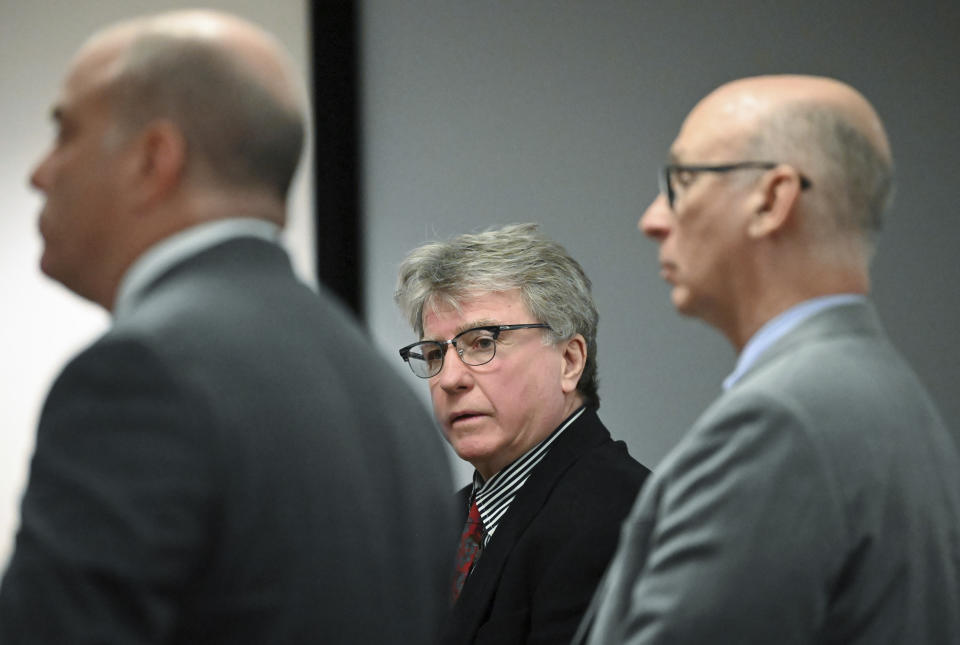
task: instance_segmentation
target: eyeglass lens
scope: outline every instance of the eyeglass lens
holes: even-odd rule
[[[454,339],[452,343],[459,357],[465,364],[475,366],[482,365],[491,361],[495,355],[496,347],[496,335],[489,330],[481,329],[467,331]],[[433,341],[426,341],[410,348],[408,363],[416,375],[427,379],[441,371],[446,351],[446,344]]]

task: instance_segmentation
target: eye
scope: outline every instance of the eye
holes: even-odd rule
[[[495,344],[495,340],[492,336],[485,334],[478,336],[471,345],[471,348],[478,351],[487,351],[493,348]]]
[[[433,345],[423,347],[424,360],[428,362],[434,362],[442,360],[443,353],[442,349],[439,345],[431,344]]]
[[[473,330],[466,333],[458,339],[457,347],[458,351],[470,353],[486,352],[494,348],[495,342],[493,335],[488,330]]]
[[[676,187],[684,188],[690,185],[695,178],[696,173],[695,171],[683,168],[677,168],[672,171],[671,176],[673,182]]]

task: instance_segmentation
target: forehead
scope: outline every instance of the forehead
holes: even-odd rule
[[[507,324],[531,322],[532,317],[523,301],[519,288],[507,291],[470,294],[459,297],[455,305],[443,298],[429,298],[424,309],[423,319],[424,337],[435,338],[450,336],[476,325],[491,324]]]
[[[731,161],[753,134],[766,106],[765,102],[752,95],[726,91],[709,95],[694,107],[685,119],[670,151],[671,160],[681,163],[722,163]]]
[[[98,99],[102,97],[106,88],[119,71],[120,59],[126,43],[113,36],[96,39],[83,46],[74,58],[63,81],[58,101],[59,105],[70,105],[90,99]]]

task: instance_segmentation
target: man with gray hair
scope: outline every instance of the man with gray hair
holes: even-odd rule
[[[0,588],[0,641],[3,645],[108,643],[265,644],[432,642],[443,615],[454,519],[448,464],[430,419],[338,305],[297,281],[278,236],[285,219],[287,192],[302,150],[304,127],[302,99],[285,54],[271,35],[236,17],[208,11],[186,11],[124,22],[97,34],[76,54],[53,111],[58,137],[30,178],[46,199],[38,222],[44,245],[41,268],[47,275],[113,313],[112,328],[64,369],[44,404],[14,552]]]
[[[638,222],[641,230],[659,244],[661,274],[670,285],[674,308],[718,328],[740,354],[735,368],[724,384],[726,392],[706,411],[657,469],[626,522],[617,554],[575,641],[597,644],[891,643],[960,644],[960,460],[956,443],[917,377],[890,343],[867,296],[874,239],[892,188],[892,155],[881,121],[868,101],[850,86],[832,79],[806,76],[766,76],[728,82],[702,100],[685,119],[661,176],[661,192]]]
[[[615,546],[621,523],[649,471],[630,457],[623,442],[613,441],[597,415],[597,313],[586,274],[561,246],[545,239],[529,224],[511,226],[424,245],[411,253],[401,265],[396,300],[420,340],[401,349],[399,354],[417,376],[428,380],[435,417],[456,454],[476,467],[473,482],[459,493],[462,533],[450,588],[452,608],[443,630],[442,643],[568,643]]]

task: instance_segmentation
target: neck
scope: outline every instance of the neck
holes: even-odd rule
[[[818,275],[813,268],[806,278],[801,278],[789,283],[770,283],[753,293],[761,295],[752,299],[747,299],[736,311],[729,324],[720,328],[738,354],[754,334],[766,323],[794,306],[811,299],[823,296],[848,293],[849,294],[869,294],[869,278],[865,273],[858,275],[852,272]]]
[[[844,293],[867,294],[870,288],[868,258],[855,247],[842,240],[829,244],[821,239],[784,234],[758,238],[731,269],[733,284],[728,293],[732,301],[718,311],[714,319],[707,321],[723,333],[738,353],[762,326],[791,307],[817,297]]]
[[[182,202],[178,211],[185,214],[191,225],[223,218],[250,217],[270,221],[282,227],[285,222],[285,201],[263,190],[240,188],[198,190],[192,191]]]
[[[230,218],[245,218],[261,219],[282,226],[285,222],[285,205],[283,201],[261,190],[247,190],[240,188],[232,192],[225,190],[193,190],[179,194],[136,215],[136,226],[129,227],[123,245],[116,245],[115,253],[109,258],[105,258],[97,288],[83,294],[91,300],[112,312],[122,279],[133,263],[152,246],[182,231],[204,223]]]

